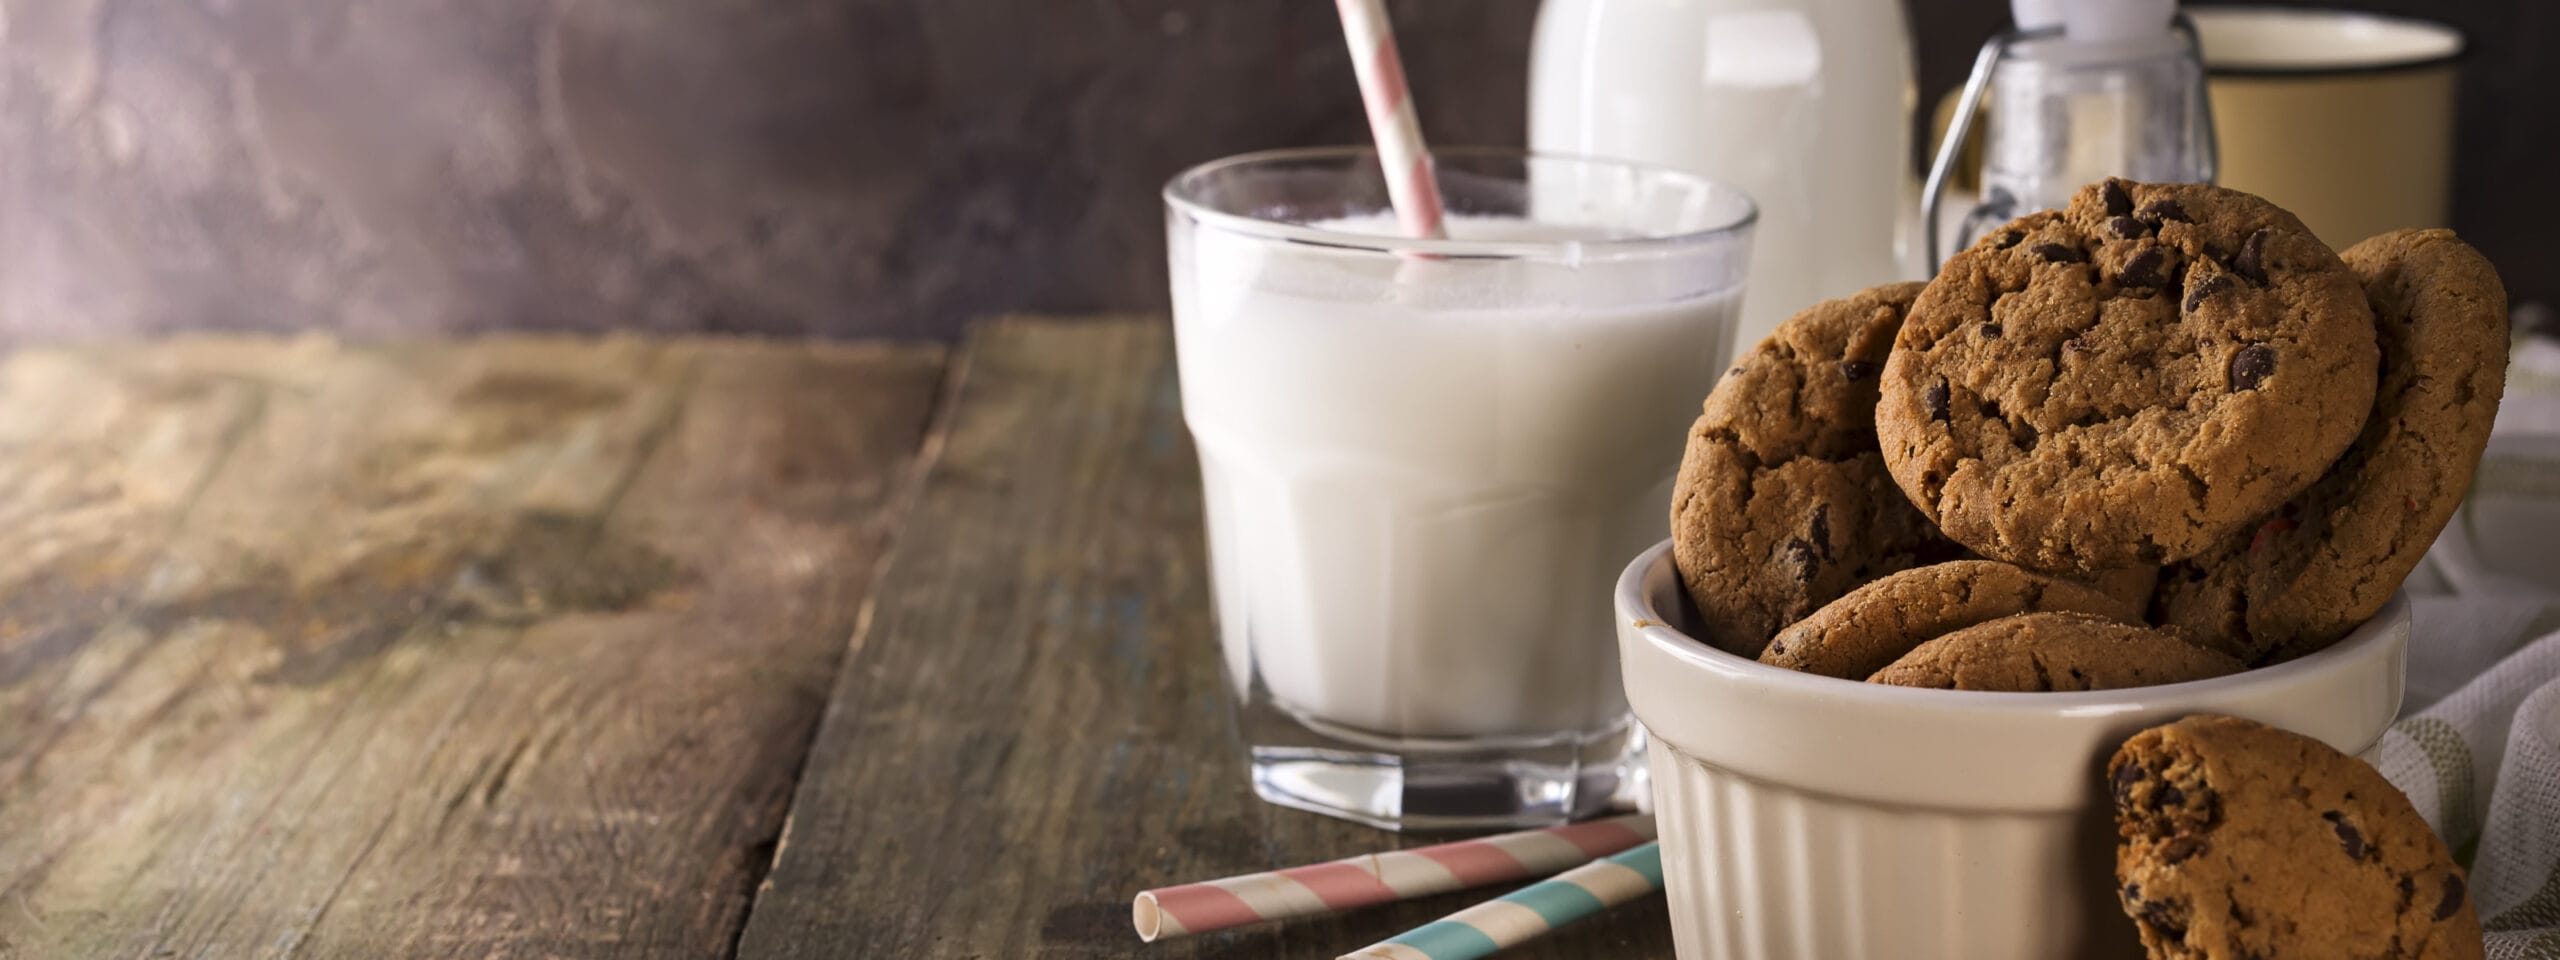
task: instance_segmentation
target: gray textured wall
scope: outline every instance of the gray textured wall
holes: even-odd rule
[[[950,335],[968,316],[1005,309],[1083,310],[1162,304],[1159,184],[1181,165],[1250,148],[1356,140],[1365,133],[1329,3],[1295,0],[0,0],[0,338],[204,328],[334,328],[358,333],[520,327]],[[2525,43],[2556,47],[2554,5],[2536,0],[2376,0],[2462,22],[2480,39],[2466,111],[2459,223],[2503,261],[2519,292],[2549,296],[2560,192],[2542,173],[2559,141],[2543,94],[2560,86],[2550,57],[2526,57]],[[1532,0],[1400,0],[1395,7],[1417,96],[1441,142],[1517,143]],[[1913,0],[1932,93],[2002,14],[1987,0]]]

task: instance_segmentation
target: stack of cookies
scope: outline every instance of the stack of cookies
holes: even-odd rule
[[[1807,672],[1909,686],[1996,691],[2096,690],[2195,680],[2279,662],[2327,647],[2381,610],[2456,508],[2483,450],[2502,388],[2507,338],[2504,292],[2491,265],[2447,230],[2402,230],[2333,253],[2291,214],[2251,194],[2203,185],[2108,181],[2082,189],[2067,208],[2017,219],[1949,260],[1933,281],[1883,286],[1803,310],[1750,352],[1720,381],[1691,432],[1671,511],[1675,560],[1705,639],[1728,652]]]
[[[1742,359],[1719,383],[1691,432],[1671,511],[1675,563],[1698,615],[1692,633],[1735,655],[1831,677],[1925,688],[2025,692],[2143,687],[2235,673],[2320,651],[2380,612],[2458,506],[2485,446],[2502,389],[2508,341],[2503,288],[2490,264],[2446,230],[2397,231],[2334,253],[2285,210],[2236,190],[2110,180],[2081,190],[2067,208],[2017,219],[1950,259],[1932,282],[1883,286],[1805,309]],[[2197,716],[2141,732],[2116,752],[2107,774],[2118,826],[2117,895],[2153,958],[2479,958],[2482,940],[2460,867],[2406,799],[2372,768],[2313,739],[2228,717]]]

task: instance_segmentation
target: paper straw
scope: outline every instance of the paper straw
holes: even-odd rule
[[[1663,889],[1658,843],[1647,843],[1634,849],[1585,865],[1503,897],[1467,909],[1388,940],[1343,956],[1340,960],[1475,960],[1540,936],[1568,924]]]
[[[1133,923],[1143,941],[1173,938],[1268,920],[1323,914],[1466,888],[1542,876],[1650,841],[1656,834],[1651,815],[1633,815],[1404,850],[1369,854],[1324,863],[1139,892],[1133,904]]]
[[[1383,0],[1336,0],[1374,138],[1391,205],[1409,236],[1430,239],[1445,238],[1442,201],[1408,88]]]

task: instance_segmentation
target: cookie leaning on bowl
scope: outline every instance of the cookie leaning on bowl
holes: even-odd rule
[[[1885,472],[1875,435],[1876,379],[1907,309],[1923,285],[1903,282],[1814,305],[1789,319],[1743,357],[1712,390],[1689,434],[1669,514],[1675,563],[1686,591],[1701,611],[1701,638],[1738,656],[1756,656],[1776,631],[1875,576],[1959,554],[1900,493]]]
[[[2403,230],[2367,239],[2341,254],[2362,284],[2374,312],[2382,359],[2375,405],[2353,445],[2312,487],[2212,549],[2165,572],[2157,594],[2156,616],[2255,665],[2285,660],[2327,646],[2379,611],[2421,559],[2463,498],[2488,439],[2502,393],[2509,345],[2505,293],[2494,266],[2449,230]]]
[[[1949,260],[1913,306],[1884,371],[1876,419],[1886,461],[1896,482],[1947,536],[1986,556],[2049,572],[2085,572],[2174,561],[2203,552],[2311,484],[2354,439],[2372,402],[2377,361],[2371,310],[2347,267],[2291,214],[2253,195],[2204,185],[2152,185],[2111,179],[2082,189],[2064,210],[2033,213],[1993,232]]]
[[[2469,960],[2483,955],[2483,935],[2462,873],[2445,845],[2399,790],[2367,764],[2314,739],[2237,718],[2201,714],[2143,731],[2127,741],[2108,764],[2119,838],[2116,861],[2120,900],[2152,958],[2212,959],[2273,958]]]

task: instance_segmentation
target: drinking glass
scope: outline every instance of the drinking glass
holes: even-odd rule
[[[1373,150],[1320,148],[1229,157],[1179,174],[1164,189],[1183,413],[1200,455],[1219,635],[1258,794],[1269,801],[1393,829],[1459,829],[1551,823],[1599,811],[1617,788],[1635,747],[1612,639],[1608,588],[1626,560],[1664,536],[1670,489],[1688,427],[1727,360],[1756,208],[1732,187],[1662,167],[1498,149],[1435,150],[1449,239],[1399,236]]]

